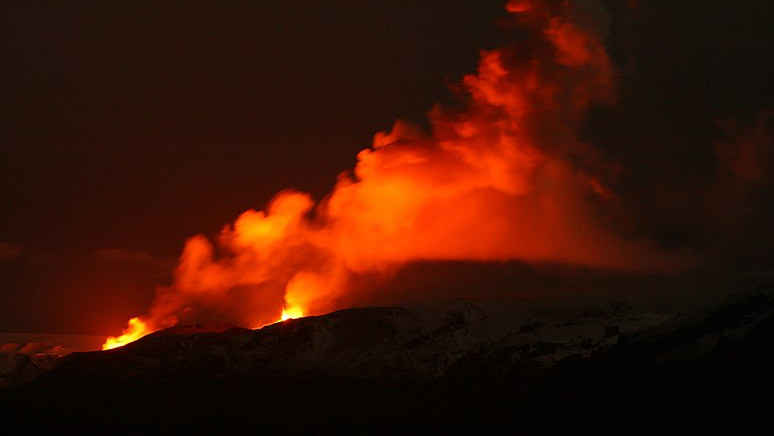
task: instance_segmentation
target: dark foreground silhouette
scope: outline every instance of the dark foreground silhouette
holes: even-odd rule
[[[774,286],[767,284],[702,312],[638,324],[643,314],[623,305],[596,310],[548,311],[531,308],[508,314],[511,309],[464,302],[425,306],[351,309],[324,316],[293,320],[255,331],[219,328],[217,332],[194,332],[184,329],[159,332],[120,349],[107,352],[75,353],[28,385],[0,391],[4,425],[16,434],[243,434],[655,434],[682,432],[686,434],[770,434],[774,421],[770,405],[774,403]]]

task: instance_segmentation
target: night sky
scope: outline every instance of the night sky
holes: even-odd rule
[[[185,238],[198,233],[213,235],[247,208],[262,208],[276,192],[292,186],[321,199],[334,184],[339,173],[354,166],[356,153],[370,145],[374,132],[389,129],[398,117],[421,124],[434,103],[457,104],[450,87],[476,69],[480,49],[499,47],[520,35],[505,24],[504,0],[149,2],[50,2],[7,1],[0,3],[0,313],[0,330],[108,334],[122,328],[127,318],[146,310],[156,284],[166,284]],[[590,111],[583,130],[585,140],[622,165],[616,188],[631,219],[629,228],[668,247],[687,247],[701,256],[705,268],[766,269],[774,266],[772,171],[774,167],[774,8],[766,1],[717,2],[709,1],[654,2],[604,1],[611,18],[608,50],[617,66],[618,103]],[[754,165],[747,178],[731,178],[718,162],[734,144],[749,144],[740,165]]]

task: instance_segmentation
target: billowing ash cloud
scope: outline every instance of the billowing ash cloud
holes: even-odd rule
[[[552,262],[615,270],[671,272],[685,267],[693,261],[686,253],[662,250],[655,243],[620,232],[615,213],[619,200],[608,182],[616,170],[598,151],[579,140],[579,128],[590,105],[612,103],[615,99],[614,69],[603,44],[608,16],[596,2],[560,2],[510,1],[507,7],[526,36],[502,49],[482,52],[478,72],[463,78],[461,85],[464,110],[432,109],[429,132],[398,121],[390,132],[376,133],[372,147],[360,152],[354,172],[342,174],[331,194],[317,205],[305,192],[281,191],[263,211],[248,210],[223,230],[216,242],[199,235],[187,240],[172,286],[160,289],[148,315],[132,322],[129,339],[144,329],[152,330],[195,319],[203,312],[249,326],[259,326],[277,320],[284,310],[289,314],[317,314],[340,308],[342,297],[353,291],[352,274],[388,273],[409,262],[423,260],[450,260]]]

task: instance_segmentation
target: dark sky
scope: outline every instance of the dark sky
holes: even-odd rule
[[[197,233],[213,234],[247,208],[260,208],[279,190],[293,186],[320,198],[332,187],[338,173],[354,166],[356,152],[370,145],[374,132],[388,129],[397,117],[420,122],[435,102],[453,103],[448,86],[475,69],[480,49],[497,47],[514,36],[497,24],[505,15],[503,0],[339,1],[251,1],[229,2],[170,1],[46,2],[8,1],[0,3],[0,245],[0,331],[116,332],[129,316],[145,311],[155,284],[164,283],[185,238]],[[742,248],[765,267],[772,251],[770,179],[766,178],[751,188],[721,185],[741,216],[706,218],[710,187],[719,182],[716,154],[718,141],[733,142],[758,128],[763,136],[773,128],[765,110],[774,108],[774,20],[769,2],[648,2],[605,1],[613,18],[609,46],[620,75],[620,97],[617,106],[593,110],[584,130],[587,140],[629,168],[619,183],[641,231],[664,242],[689,245],[713,253],[737,249],[721,241],[746,237]],[[734,231],[710,240],[706,236],[716,225],[733,221]],[[766,166],[772,150],[763,143],[760,159]],[[744,265],[746,257],[733,256],[733,262]]]

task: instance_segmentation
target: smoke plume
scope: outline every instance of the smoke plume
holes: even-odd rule
[[[398,120],[389,132],[376,133],[372,146],[359,153],[354,171],[341,174],[333,191],[318,204],[306,193],[289,190],[278,193],[264,210],[248,210],[224,228],[215,242],[199,234],[187,240],[171,286],[160,288],[148,315],[133,320],[123,339],[132,339],[141,333],[200,318],[204,313],[254,328],[287,316],[318,314],[341,308],[343,296],[357,291],[352,282],[353,275],[368,273],[385,277],[410,261],[447,260],[551,262],[622,271],[667,272],[682,269],[692,261],[687,254],[662,250],[655,243],[629,235],[617,221],[618,199],[612,185],[617,166],[579,138],[579,129],[590,106],[615,102],[615,72],[604,45],[608,16],[596,2],[510,1],[506,6],[515,25],[524,31],[513,43],[501,49],[482,52],[477,73],[464,77],[459,87],[462,109],[434,108],[429,115],[429,132]],[[745,165],[744,156],[739,156],[740,169]]]

